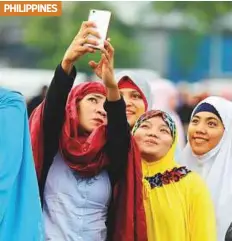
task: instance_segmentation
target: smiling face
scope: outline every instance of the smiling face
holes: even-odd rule
[[[89,94],[87,95],[78,103],[77,110],[79,118],[79,122],[81,130],[85,132],[90,133],[95,129],[101,125],[106,123],[107,119],[106,117],[106,113],[103,107],[106,97],[102,95],[97,93]]]
[[[145,105],[142,97],[140,93],[136,90],[128,88],[124,88],[119,90],[124,99],[126,104],[126,113],[128,122],[131,128],[132,127],[133,127],[136,121],[145,111]]]
[[[159,160],[167,154],[171,147],[173,143],[173,139],[170,128],[168,126],[164,121],[161,116],[155,116],[151,118],[142,122],[140,126],[136,130],[134,134],[134,136],[140,150],[142,158],[146,160],[147,161],[155,161]]]
[[[218,117],[218,116],[210,112],[200,112],[193,116],[193,117],[190,122],[188,130],[188,134],[189,142],[191,146],[193,153],[200,156],[205,154],[207,153],[215,147],[216,147],[218,143],[219,143],[223,135],[224,131],[224,127],[222,122]]]

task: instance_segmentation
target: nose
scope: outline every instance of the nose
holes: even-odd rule
[[[158,138],[158,136],[156,132],[156,131],[150,129],[149,131],[148,129],[147,136],[149,137]]]
[[[132,106],[132,102],[130,97],[126,95],[123,95],[123,98],[126,104],[126,107],[128,107]]]
[[[106,116],[106,111],[104,109],[103,105],[98,105],[96,109],[96,112],[100,115],[105,118]]]
[[[201,134],[206,134],[206,128],[204,123],[199,123],[196,127],[196,133]]]

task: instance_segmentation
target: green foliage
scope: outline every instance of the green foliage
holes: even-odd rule
[[[232,11],[232,2],[228,1],[214,1],[216,2],[210,1],[182,1],[184,2],[178,1],[170,1],[164,2],[160,1],[162,2],[154,2],[154,9],[161,12],[179,11],[187,15],[196,17],[199,21],[199,25],[200,29],[202,29],[206,31],[210,29],[213,25],[214,21]]]
[[[80,27],[82,22],[87,20],[90,9],[97,9],[110,10],[112,13],[112,17],[109,32],[108,34],[115,49],[115,63],[116,67],[135,67],[138,62],[139,50],[138,44],[133,38],[133,29],[127,26],[120,21],[112,10],[103,2],[68,2],[63,5],[63,13],[61,17],[35,17],[27,19],[25,30],[25,43],[31,46],[38,48],[42,53],[44,57],[38,61],[38,67],[47,68],[54,68],[62,58],[68,46],[77,33]],[[100,57],[99,53],[87,55],[78,63],[78,70],[88,72],[90,71],[88,64],[88,60],[98,60]]]

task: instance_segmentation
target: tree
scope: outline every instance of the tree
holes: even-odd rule
[[[82,22],[86,20],[90,9],[101,9],[110,10],[112,13],[112,17],[109,30],[109,36],[115,49],[115,63],[116,67],[136,67],[139,54],[139,48],[137,43],[133,37],[133,28],[129,27],[122,23],[112,11],[104,2],[68,2],[63,4],[63,13],[61,17],[37,17],[29,18],[26,23],[25,34],[25,44],[38,48],[42,53],[44,57],[38,61],[38,67],[49,68],[54,68],[62,58],[66,49],[77,32]],[[99,54],[93,54],[91,55],[87,55],[83,60],[79,62],[77,67],[81,71],[89,72],[90,70],[87,63],[90,59],[97,60],[100,58]]]
[[[182,1],[184,2],[178,1],[169,1],[165,2],[154,2],[154,4],[153,5],[156,11],[163,12],[178,11],[188,16],[192,16],[199,20],[198,22],[201,30],[206,31],[211,30],[211,29],[213,25],[219,18],[224,16],[228,13],[232,11],[232,2],[228,1],[214,1],[216,2],[208,1]]]

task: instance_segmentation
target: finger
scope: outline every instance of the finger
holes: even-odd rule
[[[102,48],[101,50],[102,54],[104,54],[108,61],[110,61],[110,57],[109,53],[106,49]]]
[[[96,26],[95,22],[91,21],[84,21],[81,26],[81,30],[83,30],[90,27],[96,27]]]
[[[104,46],[106,49],[109,45],[109,44],[108,40],[104,40]]]
[[[82,46],[79,46],[75,49],[73,50],[76,52],[83,52],[88,53],[86,52],[93,53],[95,52],[95,49],[90,47],[86,45]]]
[[[76,45],[81,45],[88,44],[97,46],[99,44],[98,41],[92,38],[82,38],[77,41],[79,43]]]
[[[108,66],[110,63],[110,62],[107,58],[105,54],[102,54],[102,60],[104,64]]]
[[[110,42],[106,41],[106,45],[108,53],[112,56],[114,55],[114,49]]]
[[[95,28],[96,26],[96,24],[92,21],[85,21],[83,22],[82,23],[82,24],[76,36],[77,37],[81,35],[82,37],[83,31],[87,28]]]
[[[94,61],[90,61],[89,64],[90,67],[94,69],[97,68],[98,65],[99,64]]]
[[[111,38],[107,38],[107,41],[110,42],[111,40]]]
[[[100,38],[100,34],[95,30],[92,28],[88,28],[84,30],[81,35],[82,37],[86,37],[90,34],[98,38]]]

